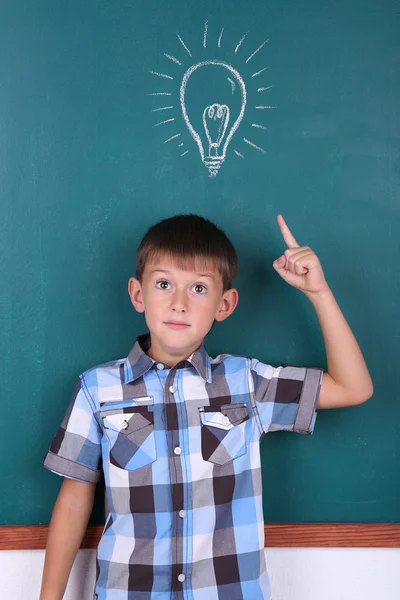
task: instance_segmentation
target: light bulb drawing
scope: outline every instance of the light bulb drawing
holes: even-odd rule
[[[238,136],[237,131],[242,122],[248,103],[248,90],[255,94],[264,93],[273,88],[273,84],[256,89],[255,79],[268,70],[269,66],[265,66],[250,75],[247,86],[239,70],[224,60],[213,57],[206,60],[195,61],[191,51],[177,32],[182,56],[164,53],[164,57],[174,64],[172,74],[156,71],[149,72],[162,80],[160,91],[148,93],[158,101],[164,96],[174,96],[173,91],[167,91],[166,85],[173,86],[175,93],[179,90],[179,103],[169,99],[166,106],[157,106],[151,110],[161,116],[165,114],[165,118],[154,124],[153,127],[166,126],[169,133],[164,141],[164,145],[176,139],[181,158],[190,152],[186,147],[185,138],[179,130],[173,130],[182,118],[191,136],[196,143],[201,160],[209,172],[209,176],[215,178],[227,157],[231,152],[230,148],[233,138],[235,146],[240,146],[242,142],[265,155],[266,151],[254,141],[249,139],[250,133],[242,137]],[[206,21],[203,38],[203,49],[215,53],[220,51],[224,34],[224,43],[228,43],[224,26],[220,31],[217,42],[211,46],[208,25]],[[236,44],[232,44],[233,59],[242,53],[248,39],[247,31]],[[248,64],[270,40],[266,39],[248,56],[240,70],[245,69]],[[277,107],[256,102],[252,110],[261,111]],[[251,123],[254,133],[268,130],[265,125],[258,123]],[[244,159],[244,149],[234,147],[232,155]],[[176,73],[178,67],[185,69],[183,77]],[[185,65],[189,61],[194,64]]]
[[[226,156],[226,152],[229,144],[243,117],[246,105],[246,90],[244,82],[241,76],[233,67],[222,61],[213,60],[200,62],[190,67],[184,75],[180,88],[180,99],[182,114],[189,131],[196,142],[203,162],[208,169],[211,177],[215,177]],[[189,117],[186,102],[186,91],[189,81],[199,69],[209,69],[214,66],[221,73],[220,78],[227,81],[226,70],[234,79],[230,78],[231,93],[235,92],[235,79],[241,92],[240,108],[237,116],[228,130],[231,111],[227,104],[212,103],[204,108],[201,122],[202,128],[195,129],[192,121]]]

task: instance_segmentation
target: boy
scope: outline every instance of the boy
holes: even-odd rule
[[[144,314],[150,334],[139,336],[128,357],[90,369],[79,377],[70,406],[44,460],[44,466],[65,477],[55,505],[49,530],[40,600],[61,600],[91,512],[95,485],[103,472],[105,478],[107,518],[97,553],[96,584],[93,599],[112,600],[270,600],[270,591],[265,562],[259,443],[268,431],[283,430],[312,434],[317,409],[354,405],[366,401],[373,393],[372,382],[359,347],[326,282],[318,258],[309,247],[300,247],[280,214],[277,220],[288,249],[272,264],[280,276],[307,295],[317,312],[326,345],[328,371],[283,365],[276,368],[249,358],[224,354],[210,359],[202,342],[215,321],[224,321],[237,307],[239,293],[232,286],[237,270],[237,258],[234,248],[223,232],[208,220],[196,215],[178,215],[150,227],[138,249],[135,277],[129,278],[128,291],[135,309]]]

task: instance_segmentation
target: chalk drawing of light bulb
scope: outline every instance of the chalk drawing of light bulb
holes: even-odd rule
[[[238,71],[225,62],[214,60],[200,62],[190,67],[186,72],[182,80],[180,91],[180,98],[182,114],[190,133],[196,142],[200,153],[201,159],[209,171],[211,177],[215,177],[221,165],[225,159],[228,146],[242,119],[246,108],[246,90],[244,82]],[[233,95],[236,90],[236,83],[240,93],[240,99],[237,107],[237,114],[235,119],[231,118],[231,110],[227,104],[213,103],[205,107],[202,112],[201,127],[194,128],[195,119],[189,118],[186,102],[186,92],[188,84],[200,69],[217,71],[217,77],[224,81],[228,81],[228,91]],[[191,110],[198,111],[198,106],[194,106]],[[207,92],[212,94],[212,90],[208,87]],[[227,71],[230,76],[227,78]]]
[[[157,77],[159,87],[147,93],[152,99],[152,111],[157,117],[157,122],[152,126],[166,133],[163,144],[175,145],[181,157],[187,156],[195,140],[200,157],[211,178],[215,178],[228,155],[236,156],[243,160],[245,156],[245,145],[265,155],[267,151],[260,146],[259,135],[268,129],[263,122],[259,122],[258,115],[263,118],[267,109],[274,109],[278,106],[268,104],[259,98],[263,98],[275,85],[265,85],[264,78],[268,76],[269,65],[263,66],[258,63],[270,38],[265,39],[255,50],[246,49],[249,40],[247,31],[234,46],[222,26],[216,41],[209,34],[208,20],[204,26],[202,57],[196,60],[192,54],[193,48],[192,44],[187,45],[177,32],[176,36],[179,41],[177,56],[165,53],[163,58],[170,62],[166,72],[150,70],[151,75]],[[224,36],[232,51],[232,60],[221,60],[216,56],[222,49]],[[184,122],[190,135],[188,142],[180,128]],[[252,65],[258,61],[255,72],[248,71],[248,64]],[[231,66],[232,61],[239,61],[238,69]],[[238,127],[242,131],[244,135],[237,134]],[[174,96],[179,94],[179,100],[175,101]],[[246,109],[246,119],[242,119]],[[198,44],[194,46],[199,53]]]

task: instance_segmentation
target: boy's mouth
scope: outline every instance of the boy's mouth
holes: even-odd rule
[[[168,322],[164,322],[164,324],[173,329],[184,329],[188,327],[190,327],[190,325],[185,323],[181,321],[166,321]]]

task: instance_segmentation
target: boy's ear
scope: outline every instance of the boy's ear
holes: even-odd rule
[[[131,277],[128,282],[128,292],[132,303],[137,312],[142,313],[145,311],[142,292],[141,285],[138,279]]]
[[[238,303],[239,298],[238,291],[234,288],[225,291],[221,299],[219,308],[215,316],[215,320],[220,322],[226,319],[232,314],[236,307]]]

